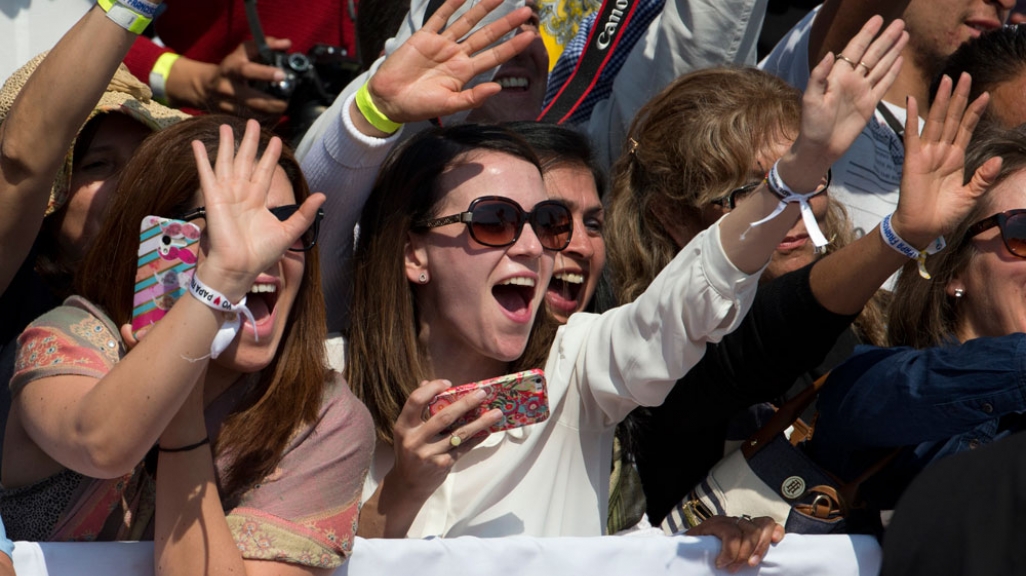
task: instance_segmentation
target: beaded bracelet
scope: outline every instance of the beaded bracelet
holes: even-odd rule
[[[136,34],[141,34],[152,21],[152,17],[148,17],[135,11],[130,7],[114,0],[97,0],[97,4],[106,14],[107,18],[114,22],[126,30]]]
[[[917,261],[920,276],[925,279],[930,279],[931,277],[925,266],[927,256],[934,254],[942,250],[947,246],[943,236],[937,238],[924,250],[919,250],[909,244],[900,237],[893,228],[891,224],[892,213],[883,219],[880,225],[880,233],[885,243],[890,247],[899,253],[909,258]]]
[[[772,213],[760,220],[751,224],[751,228],[759,226],[773,219],[783,211],[789,203],[799,203],[801,214],[810,238],[818,250],[829,243],[820,229],[808,200],[819,192],[815,191],[804,194],[797,193],[790,189],[780,176],[778,172],[778,160],[773,165],[765,178],[769,189],[780,201]]]
[[[235,305],[229,299],[218,291],[206,285],[198,278],[198,274],[194,273],[190,281],[190,293],[201,302],[214,309],[225,313],[225,318],[211,344],[211,358],[216,358],[231,344],[241,327],[241,321],[240,314],[244,315],[249,322],[255,326],[255,320],[251,312],[246,305],[246,300],[245,296]]]
[[[364,83],[356,93],[355,100],[357,107],[366,120],[373,126],[384,133],[391,134],[397,131],[402,125],[391,120],[380,111],[374,104],[368,89],[368,84]]]

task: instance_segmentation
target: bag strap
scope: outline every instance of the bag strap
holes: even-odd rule
[[[829,375],[829,371],[816,380],[808,387],[792,398],[781,405],[767,423],[742,444],[741,449],[746,459],[750,459],[756,454],[775,437],[783,432],[797,421],[802,413],[812,404]]]

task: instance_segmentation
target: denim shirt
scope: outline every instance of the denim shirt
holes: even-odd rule
[[[1026,427],[1026,334],[1019,333],[995,338],[983,338],[920,350],[907,347],[884,348],[860,346],[848,360],[833,370],[818,398],[819,415],[814,435],[808,446],[809,454],[828,470],[846,480],[851,480],[897,447],[905,447],[888,467],[865,485],[865,496],[883,508],[890,507],[915,475],[930,462],[950,454],[976,448]]]

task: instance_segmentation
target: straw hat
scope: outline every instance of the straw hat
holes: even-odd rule
[[[165,128],[181,120],[191,118],[188,114],[162,105],[153,100],[150,88],[131,74],[125,66],[121,64],[96,106],[87,119],[86,123],[99,114],[115,112],[126,114],[155,131]],[[28,79],[48,53],[44,52],[27,63],[8,78],[0,91],[0,123],[6,118],[18,94]],[[52,187],[46,216],[59,209],[68,199],[75,141],[73,140],[64,162],[59,170]]]

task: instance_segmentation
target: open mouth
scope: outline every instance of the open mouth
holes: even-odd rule
[[[276,305],[278,298],[278,284],[275,282],[259,282],[254,284],[246,295],[246,303],[258,325],[264,324],[271,317]]]
[[[501,87],[503,91],[527,91],[530,85],[529,80],[525,77],[520,77],[513,76],[509,77],[505,77],[495,80]]]
[[[512,277],[492,287],[492,293],[498,303],[509,316],[515,320],[521,322],[531,321],[531,306],[535,293],[535,279],[527,277]]]
[[[563,271],[554,274],[546,293],[546,302],[554,312],[567,316],[576,311],[580,303],[580,298],[585,284],[586,274]]]

